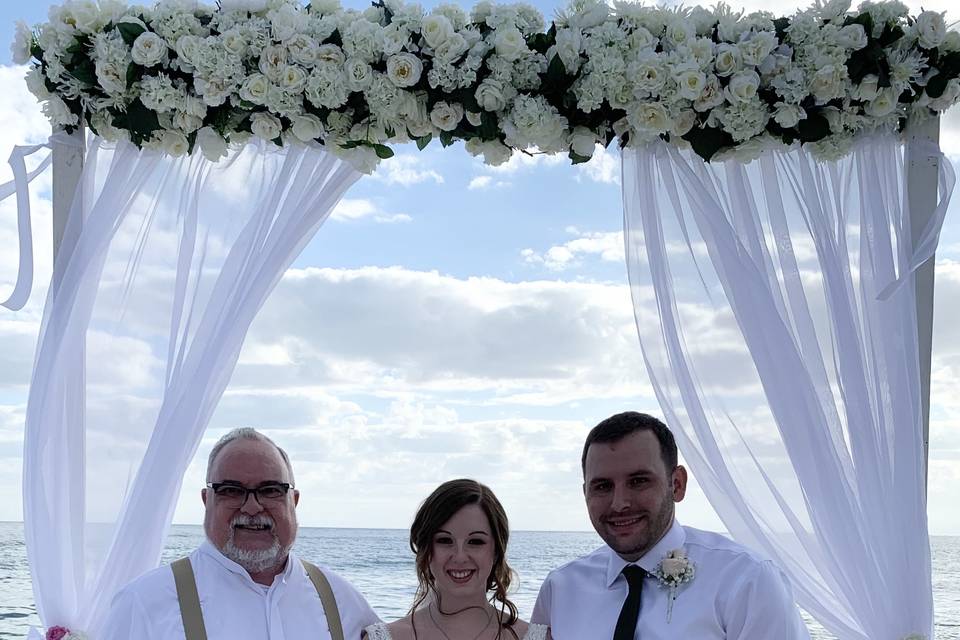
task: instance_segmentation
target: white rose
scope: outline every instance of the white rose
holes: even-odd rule
[[[817,70],[810,84],[810,91],[817,99],[820,104],[828,101],[836,97],[839,92],[841,76],[837,69],[834,65],[827,65]]]
[[[671,121],[667,112],[663,105],[659,103],[646,102],[639,105],[634,114],[632,122],[637,129],[658,133],[662,133],[668,131],[671,127]]]
[[[287,51],[285,46],[281,45],[270,45],[264,47],[260,55],[258,67],[260,71],[272,80],[279,80],[280,75],[287,63]]]
[[[482,81],[476,90],[475,96],[479,105],[486,111],[499,111],[503,109],[505,105],[505,100],[503,91],[504,87],[502,82],[488,77]]]
[[[799,122],[807,117],[805,110],[800,106],[788,104],[780,102],[776,106],[776,110],[773,115],[774,120],[782,127],[789,129],[797,126]]]
[[[714,65],[717,75],[723,77],[730,75],[741,68],[741,52],[737,46],[725,43],[720,43],[717,47],[714,61]]]
[[[459,59],[469,48],[469,46],[465,38],[460,33],[454,33],[446,40],[434,48],[434,56],[441,61],[448,63],[452,63]]]
[[[123,95],[127,88],[126,75],[127,69],[126,64],[121,66],[106,59],[98,59],[95,65],[95,72],[99,85],[108,95],[114,96]]]
[[[865,105],[864,110],[867,115],[873,117],[883,117],[893,112],[897,105],[898,97],[894,92],[893,87],[887,87],[880,90],[875,98]]]
[[[361,145],[348,149],[337,146],[332,147],[334,154],[346,161],[356,170],[361,173],[368,175],[373,173],[379,164],[380,160],[375,151],[367,145]]]
[[[363,58],[354,57],[346,60],[344,64],[344,72],[346,79],[347,85],[351,91],[362,91],[366,89],[370,86],[373,79],[373,69]]]
[[[176,131],[169,130],[165,130],[160,140],[161,147],[164,151],[172,156],[178,157],[187,154],[189,150],[189,143],[187,139],[183,134]]]
[[[691,109],[684,109],[677,114],[674,118],[673,126],[669,132],[675,137],[680,138],[685,135],[693,128],[696,123],[697,117],[697,113]]]
[[[943,14],[932,11],[923,11],[917,18],[914,28],[916,32],[920,46],[929,49],[937,47],[943,42],[947,35],[947,31]]]
[[[878,76],[874,74],[867,74],[862,80],[856,90],[856,97],[861,100],[866,101],[870,101],[877,97],[879,90],[878,84],[879,80]]]
[[[100,8],[94,0],[74,0],[68,4],[64,5],[64,9],[71,15],[75,26],[78,30],[84,33],[93,33],[100,29],[103,25]]]
[[[146,67],[151,67],[156,65],[163,61],[167,55],[168,47],[164,40],[154,33],[150,32],[144,32],[139,35],[134,42],[132,47],[131,54],[133,61],[137,64]]]
[[[265,75],[254,73],[247,77],[240,88],[239,95],[243,100],[256,104],[264,104],[269,93],[270,87],[270,82]]]
[[[271,23],[271,32],[274,40],[283,42],[293,37],[297,32],[303,18],[293,5],[282,5],[279,9],[268,12],[267,18]]]
[[[289,56],[292,61],[307,67],[311,67],[317,62],[319,45],[315,39],[305,34],[298,34],[292,38],[286,43]]]
[[[318,62],[323,62],[332,63],[336,65],[343,65],[346,57],[341,48],[333,44],[325,44],[318,48],[316,57]]]
[[[945,52],[955,52],[960,51],[960,32],[951,30],[946,35],[940,48]]]
[[[452,104],[442,101],[435,104],[433,109],[430,114],[430,119],[433,125],[443,131],[452,131],[456,129],[463,117],[464,113],[462,106],[458,104]]]
[[[576,155],[584,157],[592,157],[598,140],[595,132],[586,127],[578,126],[570,133],[570,148]]]
[[[220,0],[219,3],[222,11],[244,11],[257,12],[266,11],[268,4],[268,0]]]
[[[675,77],[678,87],[678,91],[680,96],[689,100],[697,100],[701,95],[706,85],[706,75],[698,69],[688,69],[679,72]]]
[[[423,66],[418,57],[410,53],[400,53],[390,56],[387,60],[387,77],[396,87],[410,87],[416,85],[422,74]]]
[[[208,161],[216,162],[227,155],[227,144],[223,137],[211,127],[203,127],[197,133],[196,143],[199,147],[201,152]]]
[[[324,135],[324,128],[320,118],[312,114],[305,114],[292,118],[292,123],[291,130],[294,136],[299,140],[303,142],[309,142],[321,137]]]
[[[523,53],[527,51],[527,46],[522,34],[516,27],[502,27],[495,30],[494,43],[496,53],[505,59],[511,61],[516,60]]]
[[[238,28],[235,27],[222,33],[220,37],[222,45],[227,52],[233,55],[242,57],[246,52],[248,43],[244,35]]]
[[[868,42],[868,38],[863,26],[859,24],[850,24],[840,29],[837,35],[839,44],[848,49],[855,50],[859,50],[867,46]]]
[[[251,132],[255,135],[266,140],[272,141],[279,137],[282,131],[282,126],[280,120],[271,114],[264,112],[256,112],[251,117]]]
[[[760,84],[760,76],[754,71],[749,70],[739,72],[732,77],[725,90],[725,95],[728,101],[732,103],[739,102],[750,102],[755,97]]]
[[[474,156],[483,155],[485,164],[492,166],[499,166],[509,161],[513,153],[511,149],[497,140],[487,141],[483,141],[478,138],[474,138],[467,141],[465,145],[466,150]]]
[[[197,62],[198,54],[202,41],[199,37],[192,35],[183,35],[177,41],[175,45],[175,49],[179,60],[184,63],[195,66]]]
[[[192,115],[183,111],[177,111],[172,118],[172,125],[181,132],[188,133],[198,130],[202,125],[202,118]]]
[[[447,17],[438,13],[434,13],[425,17],[421,23],[421,35],[428,46],[434,49],[448,39],[455,31],[452,24]]]
[[[11,46],[12,61],[18,65],[27,63],[32,58],[31,47],[33,39],[33,33],[25,22],[18,20],[16,24],[15,36]]]
[[[47,99],[50,94],[46,86],[44,77],[40,66],[30,67],[25,76],[25,79],[27,87],[31,94],[40,101]]]
[[[280,77],[280,85],[285,90],[291,93],[296,93],[301,91],[306,83],[307,75],[305,71],[300,67],[295,65],[287,65],[283,70]]]
[[[465,111],[465,117],[469,124],[475,127],[479,127],[482,123],[482,114],[469,111]]]
[[[556,35],[556,54],[559,55],[568,73],[573,74],[579,70],[580,66],[580,53],[582,45],[582,35],[579,29],[572,28],[570,29],[559,29]]]
[[[661,562],[661,570],[664,575],[669,578],[677,578],[684,574],[687,564],[686,558],[664,558]]]
[[[686,45],[695,38],[695,26],[688,21],[685,17],[677,16],[668,23],[663,39],[668,48],[674,49]]]
[[[752,35],[749,39],[739,43],[737,46],[740,51],[744,65],[755,66],[759,66],[777,45],[776,35],[766,31],[762,31]]]

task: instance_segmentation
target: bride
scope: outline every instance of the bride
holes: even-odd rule
[[[507,518],[502,506],[489,488],[473,480],[459,478],[440,485],[420,506],[411,528],[410,545],[415,555],[418,586],[415,599],[407,616],[389,624],[378,623],[367,628],[362,636],[370,640],[545,640],[549,638],[547,626],[528,623],[518,618],[516,607],[507,596],[513,573],[506,561],[505,555],[509,533]]]

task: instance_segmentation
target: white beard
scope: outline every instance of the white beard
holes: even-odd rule
[[[273,535],[273,542],[271,546],[265,549],[241,549],[236,546],[234,539],[235,526],[239,524],[243,525],[274,524],[271,518],[260,515],[256,516],[238,515],[230,521],[230,533],[226,542],[221,551],[226,557],[240,565],[250,574],[259,573],[278,566],[284,560],[289,549],[283,547],[275,533]]]

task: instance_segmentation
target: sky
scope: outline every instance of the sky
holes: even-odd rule
[[[233,378],[186,475],[174,522],[201,523],[203,510],[199,498],[207,453],[218,437],[234,426],[260,427],[291,453],[301,494],[299,521],[308,526],[407,528],[420,501],[440,482],[458,476],[474,476],[491,486],[504,503],[514,528],[533,530],[589,530],[580,484],[579,456],[585,434],[599,420],[626,409],[660,413],[645,376],[624,266],[619,158],[614,149],[597,155],[589,164],[572,167],[567,159],[517,156],[500,168],[487,167],[457,146],[444,150],[434,143],[423,152],[405,146],[373,175],[358,181],[283,278],[250,329]],[[943,230],[937,264],[928,511],[931,534],[960,536],[960,511],[953,506],[960,487],[960,307],[960,197],[955,197]],[[0,520],[22,520],[21,473],[24,413],[36,338],[52,262],[49,171],[34,183],[33,212],[37,283],[27,308],[15,313],[0,308]],[[25,68],[12,65],[8,51],[15,20],[43,21],[49,2],[0,3],[0,153],[5,159],[14,145],[45,141],[50,129],[22,80]],[[0,298],[5,298],[17,275],[16,207],[12,198],[0,203]],[[686,525],[723,529],[694,479],[678,514]],[[955,109],[942,120],[941,146],[956,165],[960,162],[960,116]],[[784,16],[807,3],[735,2],[735,7],[753,10],[762,7]],[[560,5],[534,2],[548,19]],[[924,3],[924,9],[947,10],[949,0]],[[9,166],[1,164],[0,184],[11,178]]]

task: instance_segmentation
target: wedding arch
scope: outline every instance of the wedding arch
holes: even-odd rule
[[[57,132],[46,146],[18,147],[11,159],[18,202],[21,242],[19,279],[6,307],[23,307],[32,277],[28,183],[50,160],[28,174],[24,158],[44,147],[52,148],[57,255],[42,322],[28,401],[24,449],[24,520],[35,597],[41,621],[96,635],[115,590],[158,562],[183,475],[237,361],[246,331],[272,288],[352,184],[392,155],[391,143],[463,145],[493,165],[516,153],[566,153],[574,164],[590,160],[598,143],[622,148],[625,249],[638,331],[651,383],[687,461],[731,534],[772,557],[791,576],[801,605],[841,639],[932,638],[933,616],[925,489],[933,262],[939,231],[954,184],[953,168],[939,151],[937,115],[960,99],[960,34],[947,30],[943,15],[928,11],[912,17],[900,2],[825,2],[789,17],[737,13],[724,6],[670,9],[576,0],[549,24],[529,5],[480,2],[469,12],[447,4],[426,12],[418,5],[381,0],[365,11],[344,10],[336,0],[222,0],[216,9],[188,0],[165,0],[147,9],[116,0],[68,0],[37,27],[18,26],[14,62],[31,64],[26,80]],[[708,375],[719,343],[728,375],[742,377],[753,397],[729,397],[725,383]],[[760,398],[763,410],[743,411]]]

